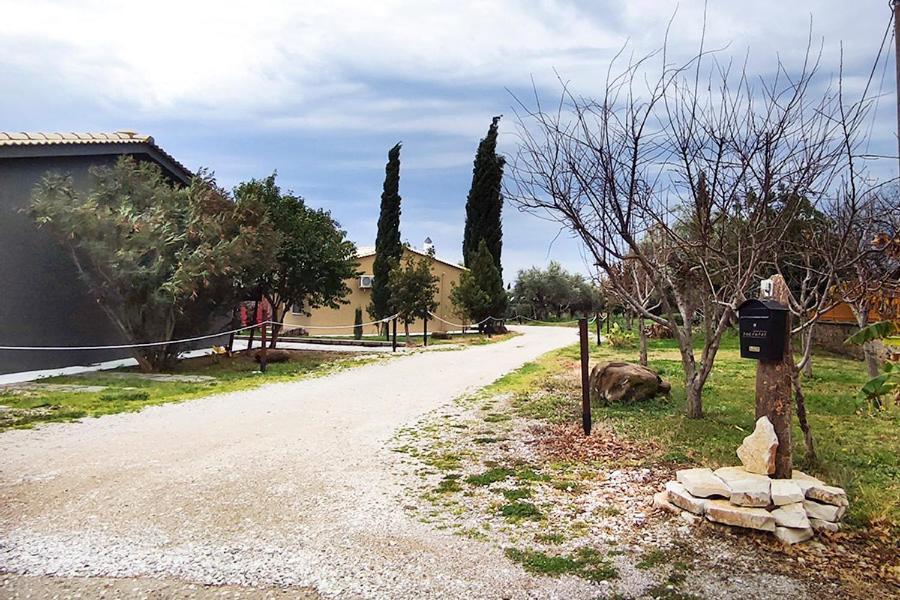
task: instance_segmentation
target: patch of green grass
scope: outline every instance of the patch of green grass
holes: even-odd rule
[[[667,552],[658,548],[654,548],[654,549],[647,551],[640,557],[639,561],[635,564],[636,568],[644,570],[655,568],[663,564],[667,564],[670,559]]]
[[[516,488],[514,489],[506,490],[502,490],[502,494],[507,500],[511,501],[515,501],[532,497],[532,491],[527,488]]]
[[[591,548],[584,547],[577,550],[574,555],[562,555],[556,556],[533,550],[521,550],[514,548],[508,548],[504,550],[505,556],[511,560],[520,564],[529,573],[553,577],[569,574],[584,578],[592,581],[603,581],[617,577],[616,569],[606,558]]]
[[[102,392],[100,395],[100,400],[109,402],[128,401],[146,401],[150,399],[150,393],[144,390],[118,390],[120,391],[106,392]]]
[[[511,416],[507,414],[497,413],[488,413],[483,419],[485,422],[492,423],[502,422],[511,420]]]
[[[545,544],[558,545],[563,543],[566,539],[566,535],[556,532],[558,533],[547,533],[537,534],[534,538],[536,542]]]
[[[518,480],[526,482],[531,482],[542,481],[540,482],[550,481],[551,477],[545,474],[536,472],[536,471],[529,467],[521,468],[515,471],[515,476]]]
[[[858,527],[881,523],[900,529],[900,407],[889,407],[873,417],[866,414],[865,403],[855,396],[867,378],[863,361],[823,354],[813,354],[814,377],[803,381],[808,413],[820,461],[812,465],[805,455],[803,436],[795,422],[793,437],[795,467],[848,490],[850,506],[845,522]],[[671,400],[659,399],[629,405],[593,406],[594,420],[608,423],[617,434],[643,445],[655,444],[656,450],[648,450],[646,461],[715,467],[736,465],[735,449],[752,430],[755,416],[755,361],[740,358],[737,336],[725,335],[703,395],[704,419],[689,419],[686,415],[680,356],[674,340],[649,340],[649,366],[665,375],[673,387]],[[579,352],[577,344],[546,355],[497,381],[490,388],[491,392],[512,394],[513,411],[521,416],[555,422],[580,422],[580,390],[559,375],[577,372]],[[612,361],[638,362],[636,350],[592,346],[591,362]]]
[[[448,474],[439,483],[436,492],[441,494],[454,493],[462,491],[462,488],[459,481],[460,475],[458,474]]]
[[[508,521],[515,522],[525,520],[542,520],[543,514],[537,506],[529,502],[516,502],[509,503],[500,507],[500,514],[504,516]]]
[[[352,365],[365,364],[366,360],[348,360],[353,354],[327,351],[291,351],[291,361],[269,364],[267,374],[258,373],[259,364],[255,362],[251,353],[241,352],[229,357],[207,356],[181,360],[169,373],[181,375],[201,375],[215,377],[213,381],[186,382],[172,381],[155,381],[141,378],[136,368],[123,368],[86,374],[55,377],[42,379],[40,383],[106,387],[101,392],[85,392],[38,391],[25,394],[0,393],[0,404],[10,408],[0,414],[0,430],[12,428],[27,428],[39,423],[65,421],[117,413],[138,411],[147,406],[183,401],[211,395],[253,388],[268,383],[294,380],[298,378],[328,373]]]
[[[493,467],[480,474],[467,477],[466,482],[472,485],[479,486],[487,486],[493,483],[505,480],[507,478],[513,475],[514,471],[512,469],[501,467]]]
[[[451,452],[445,453],[435,453],[424,457],[424,462],[433,467],[443,471],[451,471],[458,470],[461,465],[461,458],[458,454]]]

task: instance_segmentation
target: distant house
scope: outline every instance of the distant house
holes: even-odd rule
[[[286,329],[304,328],[312,335],[351,335],[353,331],[354,316],[357,306],[363,310],[363,322],[373,321],[366,310],[371,302],[371,291],[373,280],[373,265],[375,257],[375,249],[371,247],[360,247],[357,255],[361,277],[346,281],[351,293],[344,299],[349,302],[336,309],[324,308],[312,309],[309,316],[290,310],[283,320],[287,325]],[[427,258],[430,262],[432,272],[438,279],[438,306],[434,313],[442,319],[455,323],[462,322],[456,313],[450,297],[451,288],[465,268],[456,264],[430,255],[424,251],[406,247],[404,251],[404,258],[410,255]],[[460,329],[436,319],[431,319],[428,324],[428,331],[447,331]],[[424,323],[417,321],[410,325],[410,333],[422,333]],[[377,334],[377,326],[370,325],[364,328],[364,334]],[[398,326],[398,334],[402,331],[402,327]],[[426,246],[430,245],[430,240],[426,240]]]
[[[0,315],[0,345],[43,346],[103,345],[121,343],[122,339],[90,296],[66,253],[48,232],[38,229],[23,210],[28,207],[34,186],[49,172],[71,175],[76,188],[84,189],[89,183],[89,170],[91,166],[111,165],[121,156],[126,155],[156,163],[173,182],[187,185],[193,174],[157,145],[152,137],[122,131],[114,133],[0,133]],[[96,362],[127,356],[127,351],[0,351],[0,374]]]

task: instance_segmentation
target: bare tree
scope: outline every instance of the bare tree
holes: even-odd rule
[[[520,101],[517,113],[521,143],[512,168],[508,195],[521,209],[547,214],[579,237],[609,284],[636,314],[667,327],[678,343],[684,374],[688,416],[702,418],[702,391],[710,373],[724,333],[734,320],[735,311],[758,278],[760,265],[784,237],[798,206],[792,199],[806,198],[815,203],[830,185],[840,153],[839,97],[829,86],[817,87],[818,55],[808,50],[801,68],[790,72],[781,63],[771,76],[752,84],[746,68],[720,63],[703,50],[702,40],[700,52],[686,64],[670,66],[664,49],[629,63],[615,76],[611,65],[600,98],[579,97],[561,80],[562,94],[552,109],[545,109],[536,90],[533,105]],[[652,311],[630,291],[626,273],[619,265],[625,260],[637,263],[652,283],[660,310]],[[702,326],[703,345],[698,354],[694,349],[695,322]]]

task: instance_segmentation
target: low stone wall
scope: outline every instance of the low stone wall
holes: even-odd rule
[[[836,354],[863,360],[864,356],[862,346],[855,344],[844,344],[844,340],[858,331],[859,327],[854,324],[844,323],[817,323],[813,329],[813,336],[814,348],[823,349]],[[885,346],[880,341],[876,341],[875,345],[879,358],[886,359],[888,352]]]

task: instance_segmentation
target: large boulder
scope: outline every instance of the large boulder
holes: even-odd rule
[[[669,383],[661,379],[657,373],[649,368],[634,364],[618,362],[606,362],[597,364],[592,370],[590,377],[590,392],[591,400],[605,405],[621,402],[626,403],[647,400],[659,395],[669,394],[671,387]]]

